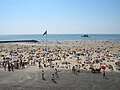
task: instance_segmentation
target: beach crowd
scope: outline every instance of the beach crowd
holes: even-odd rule
[[[0,45],[0,67],[3,68],[4,71],[14,72],[16,70],[21,70],[31,67],[29,66],[34,66],[39,67],[37,68],[41,70],[41,75],[43,80],[45,80],[45,73],[44,68],[52,68],[54,69],[54,73],[52,73],[51,78],[52,81],[55,82],[55,77],[58,78],[59,78],[58,68],[63,68],[71,70],[73,74],[76,74],[81,72],[81,70],[89,71],[93,73],[102,73],[103,77],[106,77],[106,75],[105,71],[119,71],[120,69],[120,43],[106,42],[83,42],[75,42],[71,45],[65,46],[66,45],[59,46],[61,45],[53,45],[46,47],[47,46],[42,46],[39,44],[27,45],[26,43],[20,44],[19,43],[3,44]],[[69,42],[66,43],[69,44]]]

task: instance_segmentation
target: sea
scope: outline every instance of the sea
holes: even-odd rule
[[[48,34],[43,36],[42,34],[18,34],[14,35],[0,35],[0,41],[7,41],[22,40],[32,40],[43,41],[47,41],[45,40],[50,41],[70,41],[70,40],[85,41],[89,40],[96,41],[109,41],[120,42],[120,34],[88,34],[87,33],[88,37],[81,37],[85,34]]]

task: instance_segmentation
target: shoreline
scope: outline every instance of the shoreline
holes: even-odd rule
[[[95,42],[108,43],[120,43],[120,41],[106,40],[48,40],[47,43],[55,43],[59,44],[64,42],[68,42],[68,43],[72,42],[76,43],[87,42]],[[46,43],[46,41],[41,41],[33,39],[29,39],[31,40],[0,40],[0,43]]]

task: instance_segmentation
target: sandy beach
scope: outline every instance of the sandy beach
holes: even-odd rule
[[[53,83],[51,80],[51,73],[55,72],[54,71],[53,69],[45,69],[45,75],[46,81],[42,80],[41,77],[41,70],[33,66],[30,67],[23,70],[17,70],[14,72],[8,72],[2,71],[0,68],[0,90],[119,90],[120,88],[119,84],[120,82],[120,73],[114,72],[107,72],[107,75],[108,79],[103,79],[101,75],[102,74],[94,74],[90,72],[84,71],[82,71],[76,75],[71,73],[72,72],[66,69],[58,69],[59,71],[59,78],[55,79],[57,83]]]
[[[120,90],[120,0],[0,0],[0,62],[0,90]]]
[[[52,42],[52,41],[47,43],[47,48],[45,42],[28,43],[24,42],[20,43],[21,42],[15,43],[1,43],[0,46],[0,67],[1,65],[0,72],[0,90],[34,90],[32,89],[39,90],[120,90],[120,85],[119,87],[120,79],[120,68],[119,70],[120,64],[120,54],[119,56],[120,50],[120,42],[100,41],[56,41]],[[52,76],[51,75],[55,72],[55,68],[57,68],[57,72],[59,76],[59,78],[55,78],[56,83],[52,82],[51,80]],[[44,70],[44,74],[45,80],[42,80],[41,76],[42,74],[41,70]],[[104,79],[102,74],[104,70],[106,74],[106,79],[105,77]],[[72,72],[74,72],[73,67],[75,67],[75,73]]]

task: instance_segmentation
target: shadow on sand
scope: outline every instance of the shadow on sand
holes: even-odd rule
[[[47,81],[45,78],[42,78],[42,80]]]
[[[58,83],[54,80],[56,79],[51,79],[52,82],[57,84]]]

